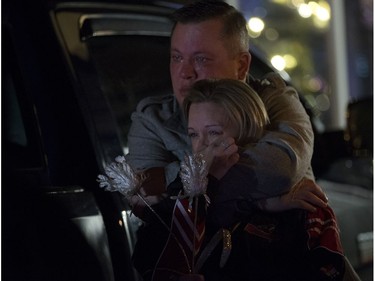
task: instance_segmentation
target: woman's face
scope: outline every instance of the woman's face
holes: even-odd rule
[[[198,103],[191,104],[189,111],[188,124],[188,133],[192,143],[193,154],[199,152],[215,141],[219,143],[221,139],[228,137],[236,138],[238,135],[238,129],[234,124],[230,124],[229,119],[224,109],[219,105],[212,102],[204,102]]]

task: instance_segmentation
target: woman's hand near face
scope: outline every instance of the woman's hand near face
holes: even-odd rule
[[[207,163],[207,166],[210,174],[220,180],[234,164],[238,162],[239,158],[237,145],[235,143],[234,137],[238,135],[238,127],[233,125],[228,120],[228,115],[225,109],[215,102],[200,102],[191,104],[189,109],[188,124],[188,133],[191,140],[193,152],[202,154]]]
[[[227,173],[229,169],[239,161],[238,147],[235,143],[234,138],[230,137],[221,137],[217,139],[198,153],[202,154],[207,164],[209,170],[209,174],[213,176],[218,179],[220,179]]]

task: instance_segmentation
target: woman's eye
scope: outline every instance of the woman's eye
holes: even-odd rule
[[[189,138],[193,138],[197,137],[197,133],[193,132],[189,133],[188,134]]]
[[[209,135],[214,136],[222,135],[224,133],[222,131],[218,131],[214,130],[216,131],[209,131]]]

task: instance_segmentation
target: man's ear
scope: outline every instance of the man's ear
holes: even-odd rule
[[[248,52],[241,52],[239,55],[239,60],[238,75],[238,79],[245,81],[250,67],[251,59],[251,54]]]

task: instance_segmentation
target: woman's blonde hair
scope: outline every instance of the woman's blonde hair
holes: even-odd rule
[[[264,128],[269,122],[268,116],[264,104],[256,92],[248,85],[242,81],[231,79],[206,79],[195,82],[189,94],[184,100],[183,106],[184,114],[188,120],[189,111],[191,104],[207,102],[212,102],[222,107],[226,111],[228,119],[231,125],[237,126],[239,134],[236,139],[237,144],[243,146],[258,141],[263,134]]]

